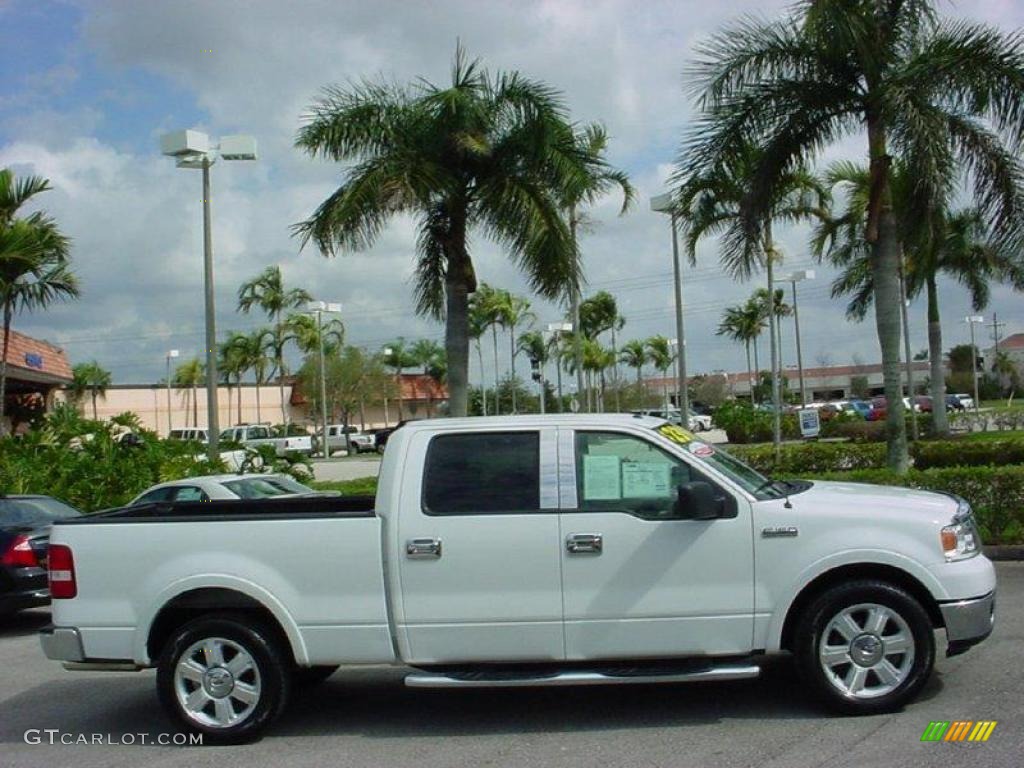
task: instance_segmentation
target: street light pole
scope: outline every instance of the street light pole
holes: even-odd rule
[[[202,169],[202,189],[204,244],[204,274],[206,367],[208,456],[212,462],[219,459],[219,426],[217,360],[215,314],[210,181],[209,167],[220,157],[226,160],[256,160],[256,140],[248,135],[223,136],[217,146],[211,146],[208,135],[194,130],[184,130],[164,135],[160,139],[162,154],[176,158],[176,167]]]
[[[168,416],[168,438],[173,428],[172,421],[172,404],[171,381],[171,359],[179,357],[179,350],[173,349],[168,351],[166,358],[166,382],[167,394]]]
[[[207,369],[206,378],[208,421],[207,427],[208,443],[208,455],[211,461],[219,459],[219,430],[217,356],[216,338],[214,284],[210,188],[210,159],[207,155],[203,158],[202,169],[204,246],[205,329]]]
[[[797,282],[814,279],[816,273],[812,270],[798,270],[783,278],[791,283],[792,289],[793,312],[795,327],[795,339],[801,402],[806,408],[807,400],[804,372],[802,360],[802,353],[798,307],[797,290]]]
[[[677,224],[677,213],[671,193],[666,193],[651,198],[651,209],[656,212],[669,213],[672,231],[672,245],[674,286],[676,338],[678,342],[677,367],[677,401],[684,419],[683,424],[687,424],[689,416],[689,403],[686,360],[686,346],[684,324],[681,268],[679,254]]]

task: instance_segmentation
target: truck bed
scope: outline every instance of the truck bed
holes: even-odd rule
[[[111,510],[53,526],[51,541],[72,548],[79,596],[53,602],[54,625],[79,627],[86,659],[129,660],[140,666],[152,665],[147,643],[158,609],[195,595],[198,589],[237,592],[267,608],[285,631],[300,664],[327,664],[340,662],[390,662],[394,659],[385,596],[381,520],[374,512],[372,496],[341,496],[252,501],[242,500],[153,504]]]

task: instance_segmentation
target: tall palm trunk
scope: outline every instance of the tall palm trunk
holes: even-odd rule
[[[901,268],[899,279],[901,320],[902,325],[907,385],[909,395],[912,399],[915,391],[914,380],[914,369],[911,348],[905,276],[905,260],[901,254],[900,264]],[[919,439],[917,411],[912,407],[910,411],[911,423],[911,436],[914,441]]]
[[[497,329],[496,323],[491,324],[493,346],[495,391],[494,414],[499,416],[500,412],[500,391],[499,355]]]
[[[195,381],[193,381],[192,388],[193,423],[194,428],[198,426],[198,417],[197,394],[197,387]],[[95,399],[94,401],[94,413],[95,411]]]
[[[481,340],[478,336],[475,340],[475,344],[477,351],[480,368],[481,384],[482,415],[487,417],[488,413],[486,385],[484,361]]]
[[[517,413],[516,381],[515,368],[516,357],[515,336],[515,323],[510,323],[510,330],[511,370],[512,386],[512,413]]]
[[[465,216],[453,217],[450,226],[449,239],[445,246],[447,267],[445,275],[446,299],[446,319],[445,344],[448,363],[449,415],[456,417],[466,416],[468,408],[468,384],[467,380],[469,347],[468,297],[476,288],[476,282],[471,263],[465,249]]]
[[[753,388],[754,386],[754,374],[751,365],[751,343],[749,339],[745,343],[746,358],[748,373],[748,381],[750,388],[750,392],[751,402],[753,402],[754,392]]]
[[[612,367],[612,377],[614,389],[615,412],[621,412],[620,388],[621,389],[619,377],[618,361],[618,357],[616,341],[616,332],[614,325],[611,330],[611,349],[613,362]]]
[[[275,320],[276,324],[275,329],[275,345],[276,361],[278,376],[278,384],[281,410],[283,423],[287,428],[289,421],[289,417],[284,394],[284,376],[285,372],[283,362],[283,335],[281,322],[280,311],[277,311]]]
[[[771,235],[771,228],[769,223],[767,230],[765,248],[768,291],[768,311],[770,342],[771,389],[773,433],[773,442],[776,465],[781,459],[781,412],[779,370],[779,347],[777,333],[777,318],[775,310],[774,279],[774,263],[775,257],[774,246]]]
[[[3,331],[4,335],[2,351],[0,351],[0,437],[6,433],[5,411],[6,399],[7,363],[10,339],[10,332],[13,316],[13,305],[9,299],[4,302],[3,313]]]
[[[577,401],[583,406],[582,400],[584,385],[582,364],[583,356],[583,339],[580,324],[580,292],[578,284],[570,287],[570,300],[574,340],[574,355],[576,368],[577,386]],[[577,233],[578,219],[576,210],[572,207],[569,217],[570,238],[574,254],[577,250]]]
[[[396,358],[396,380],[398,396],[397,398],[398,410],[398,419],[400,423],[404,417],[404,394],[402,382],[402,375],[404,369],[401,358]]]
[[[884,389],[887,402],[886,434],[888,468],[901,474],[908,470],[909,462],[902,392],[902,379],[900,369],[900,335],[898,278],[900,257],[897,220],[893,208],[890,175],[891,158],[888,154],[885,133],[876,116],[869,116],[868,125],[870,152],[871,200],[868,218],[867,239],[872,245],[875,319],[881,352]]]
[[[942,334],[935,274],[930,274],[927,279],[928,338],[930,363],[930,392],[932,400],[933,431],[938,435],[948,435],[949,426],[946,408],[946,397],[945,374],[942,363]]]
[[[261,423],[261,396],[260,392],[262,380],[262,375],[257,372],[256,381],[256,409],[257,423]]]
[[[753,340],[754,370],[755,378],[751,391],[751,396],[752,402],[757,403],[759,400],[756,393],[756,388],[760,380],[760,372],[758,349],[757,338],[756,336]]]
[[[91,397],[93,416],[93,420],[96,421],[98,420],[97,404],[97,393],[95,389],[91,389]]]
[[[236,380],[236,385],[238,394],[237,401],[237,422],[235,423],[242,424],[242,386],[241,373],[239,373]]]

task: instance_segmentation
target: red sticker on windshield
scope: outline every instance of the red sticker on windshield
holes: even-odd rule
[[[706,458],[714,455],[715,451],[714,447],[711,445],[706,443],[695,441],[690,443],[687,447],[691,454],[700,458]]]

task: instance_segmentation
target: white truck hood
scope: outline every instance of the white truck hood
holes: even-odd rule
[[[846,516],[859,512],[866,515],[877,513],[898,514],[943,525],[948,524],[952,516],[957,510],[957,500],[944,494],[899,487],[875,485],[850,482],[814,481],[810,489],[794,495],[789,499],[795,509],[825,516],[832,514]]]

